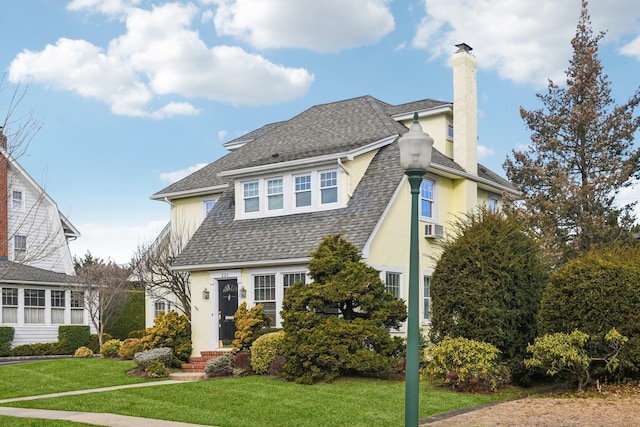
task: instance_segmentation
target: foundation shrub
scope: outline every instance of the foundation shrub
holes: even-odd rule
[[[101,353],[101,350],[99,344],[99,339],[98,334],[91,334],[90,339],[88,346],[94,353],[95,354]],[[103,344],[113,338],[110,334],[106,333],[103,333]]]
[[[132,360],[135,354],[139,352],[143,351],[143,346],[140,339],[136,338],[128,338],[121,343],[118,353],[118,355],[121,359],[128,360]]]
[[[153,360],[147,364],[147,368],[146,366],[145,371],[150,377],[155,378],[163,378],[168,377],[171,371],[165,364],[158,360]]]
[[[148,350],[156,348],[169,348],[173,351],[174,365],[179,366],[183,363],[187,362],[192,352],[191,331],[189,320],[185,315],[180,315],[173,310],[166,314],[161,314],[156,317],[154,327],[148,329],[146,335],[140,339],[144,350]]]
[[[89,348],[84,346],[83,347],[79,347],[75,352],[74,354],[74,358],[91,358],[94,356],[94,352]]]
[[[233,354],[229,353],[221,356],[215,359],[211,359],[207,361],[205,368],[205,373],[210,377],[218,377],[229,376],[233,374],[234,366],[234,358]]]
[[[499,351],[494,345],[460,337],[456,338],[446,337],[438,343],[430,345],[425,351],[426,366],[421,373],[430,378],[442,381],[446,386],[456,391],[475,392],[493,392],[509,382],[509,372],[505,366],[499,364]]]
[[[256,339],[251,348],[251,366],[254,372],[262,375],[269,374],[272,363],[277,356],[283,355],[284,333],[285,332],[281,331],[263,335]]]
[[[10,351],[9,356],[36,356],[59,355],[65,355],[69,354],[62,348],[58,342],[53,343],[44,343],[26,344],[15,347]]]
[[[8,356],[11,349],[11,345],[14,338],[15,331],[13,327],[5,326],[0,326],[0,357]]]
[[[266,315],[262,304],[258,304],[247,310],[247,304],[245,300],[238,308],[234,315],[236,322],[236,330],[234,337],[233,346],[236,351],[247,351],[251,349],[253,343],[263,332],[263,330],[271,325],[271,318]]]
[[[273,376],[281,377],[283,374],[284,364],[285,366],[286,361],[285,357],[281,355],[277,355],[271,363],[270,367],[269,368],[269,374]]]
[[[157,361],[163,364],[168,367],[171,366],[173,358],[172,353],[172,349],[164,347],[162,348],[156,348],[136,353],[134,356],[134,359],[138,367],[146,370],[147,366],[153,361]]]
[[[75,350],[83,346],[88,346],[90,342],[90,327],[87,325],[62,325],[58,327],[58,340],[60,344],[62,354],[74,354]]]
[[[253,372],[252,367],[252,354],[248,352],[245,351],[234,354],[234,365],[237,372],[235,372],[236,376],[245,375],[249,374]]]
[[[119,358],[119,353],[122,343],[119,339],[112,339],[104,342],[100,353],[107,358]]]

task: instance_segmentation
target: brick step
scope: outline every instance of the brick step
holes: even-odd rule
[[[213,350],[211,351],[201,351],[201,356],[193,356],[189,358],[189,363],[181,364],[181,369],[183,372],[196,373],[204,373],[207,361],[213,359],[217,358],[228,353],[228,351],[222,350]]]

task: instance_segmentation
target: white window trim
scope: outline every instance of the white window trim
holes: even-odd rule
[[[404,268],[391,266],[385,266],[375,265],[373,267],[380,271],[379,276],[382,281],[385,285],[386,290],[386,273],[395,273],[400,275],[399,282],[399,298],[407,304],[408,299],[406,294],[408,289],[407,284],[408,277],[405,273]],[[406,332],[406,321],[401,323],[400,328],[391,330],[392,332],[401,333]],[[405,286],[405,281],[407,283]]]
[[[24,211],[25,209],[25,197],[26,195],[24,190],[19,188],[15,188],[17,189],[12,189],[10,195],[10,205],[12,210],[20,211]],[[14,193],[16,192],[21,194],[20,206],[16,207],[14,205]]]
[[[431,290],[433,270],[429,269],[427,270],[423,270],[421,275],[420,290],[420,316],[422,325],[427,326],[431,324],[431,316],[427,319],[424,312],[424,301],[425,297],[424,292],[424,278],[429,277],[431,281],[430,284],[430,288]],[[429,296],[430,312],[433,312],[433,303],[432,298],[433,297]]]
[[[246,219],[279,216],[297,213],[301,213],[337,209],[344,206],[343,189],[343,179],[341,170],[337,167],[321,168],[310,170],[297,170],[290,173],[279,175],[270,175],[257,178],[253,177],[249,179],[237,180],[235,185],[236,201],[236,219]],[[321,204],[320,173],[336,172],[337,196],[336,202]],[[311,179],[311,206],[295,207],[295,177],[302,176],[309,175]],[[268,181],[274,179],[282,179],[283,183],[283,209],[268,210]],[[259,208],[257,212],[245,212],[244,184],[257,182],[258,186]]]
[[[207,215],[208,214],[206,205],[210,202],[217,203],[219,197],[215,196],[217,197],[210,197],[202,198],[202,218],[204,219]]]
[[[422,203],[421,188],[420,186],[419,201],[418,199],[419,205],[419,217],[420,221],[432,223],[437,224],[438,197],[437,192],[437,180],[434,176],[423,176],[423,181],[430,181],[433,183],[432,196],[432,217],[427,217],[422,215]],[[421,185],[422,187],[422,180]]]

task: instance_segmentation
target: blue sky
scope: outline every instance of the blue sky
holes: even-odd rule
[[[148,197],[189,172],[226,154],[221,144],[266,123],[285,120],[314,105],[368,94],[393,105],[425,98],[452,101],[450,58],[457,43],[467,42],[478,59],[479,127],[479,161],[504,176],[502,165],[509,152],[527,145],[530,136],[519,114],[519,107],[540,108],[535,93],[546,90],[547,78],[563,83],[580,8],[580,0],[487,0],[480,2],[469,0],[200,0],[184,1],[109,0],[2,0],[0,67],[6,73],[0,97],[0,116],[5,117],[7,101],[17,83],[28,89],[17,114],[35,113],[43,125],[18,161],[57,202],[59,208],[83,234],[71,247],[72,254],[82,256],[86,251],[105,259],[128,263],[137,246],[152,239],[169,218],[169,206]],[[640,84],[640,8],[636,0],[592,0],[589,5],[594,30],[608,30],[599,54],[611,82],[615,101],[625,102]],[[626,202],[640,199],[640,190],[626,190],[621,196]]]

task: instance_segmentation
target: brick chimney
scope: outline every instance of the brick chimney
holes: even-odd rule
[[[478,136],[477,123],[477,85],[476,76],[477,60],[471,52],[472,48],[465,43],[455,45],[458,49],[452,57],[451,62],[453,69],[453,129],[454,133],[453,148],[453,160],[471,174],[477,175],[477,140]]]
[[[8,203],[8,168],[7,137],[4,135],[2,126],[0,126],[0,258],[8,258]]]

